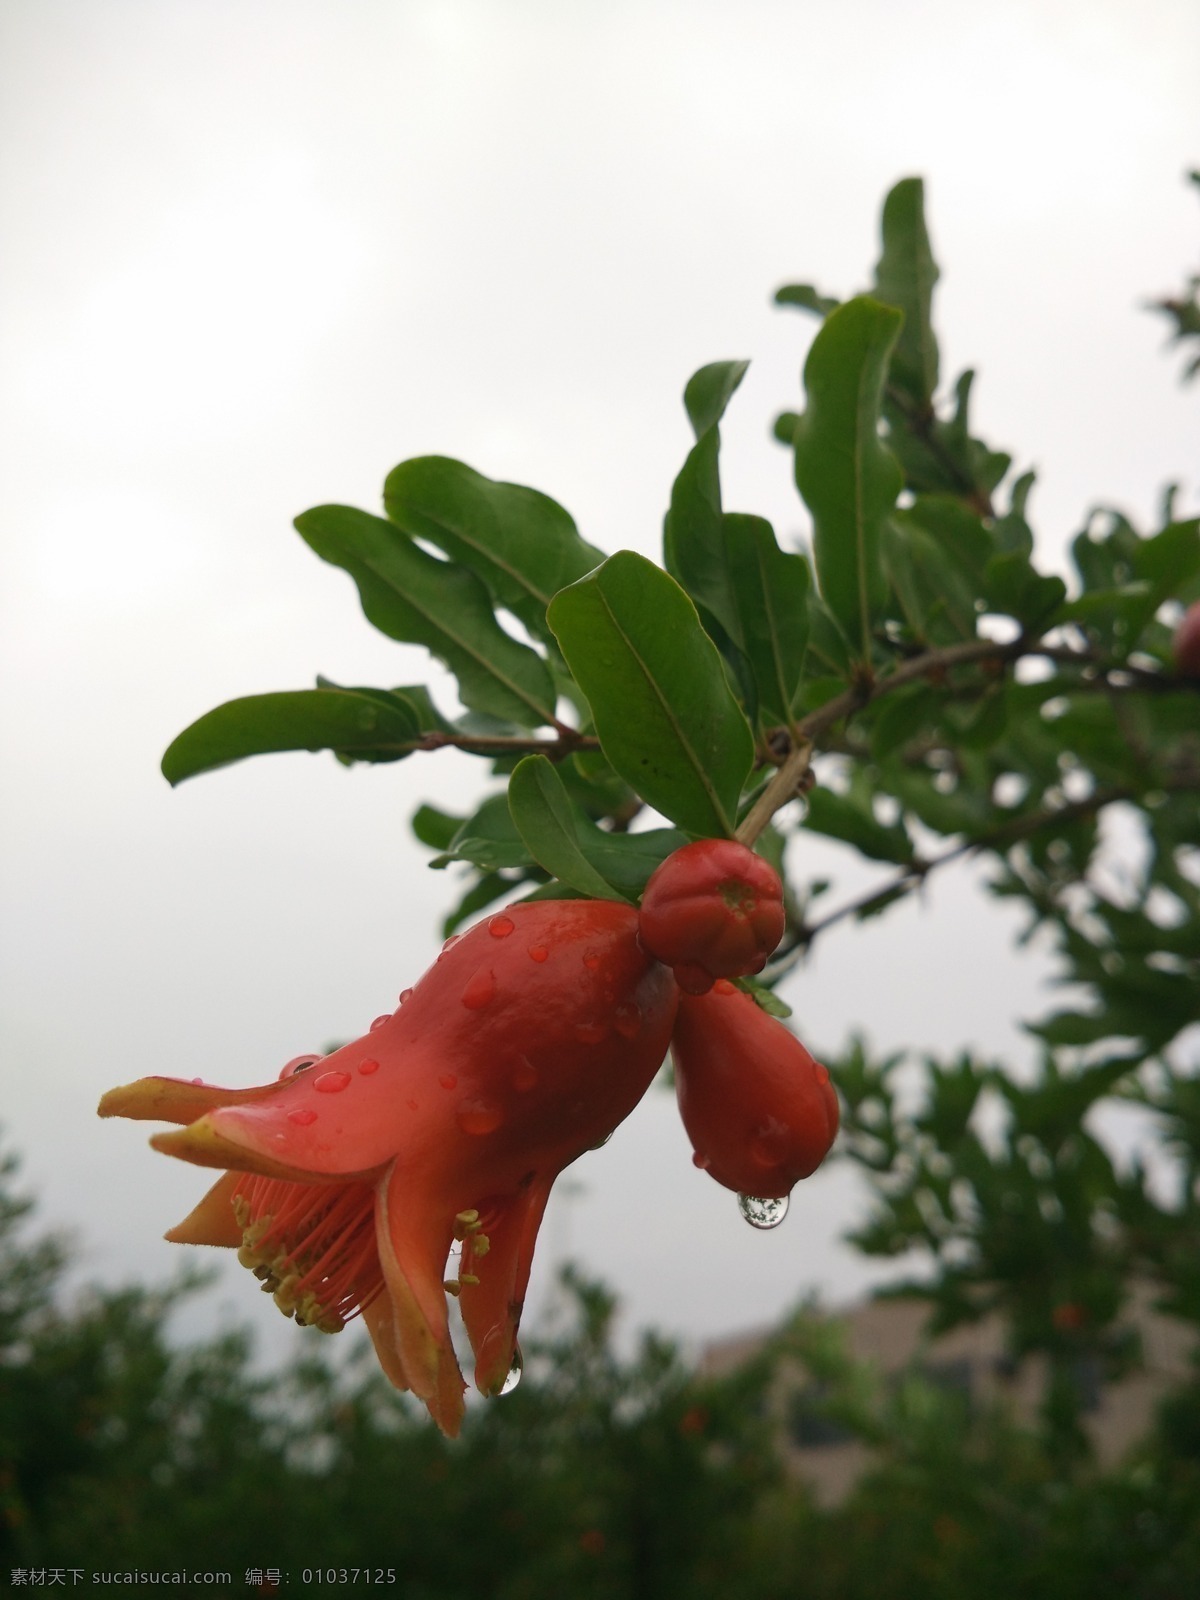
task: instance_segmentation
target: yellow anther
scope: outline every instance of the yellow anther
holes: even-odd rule
[[[456,1298],[461,1292],[461,1283],[456,1279],[446,1279],[443,1285],[445,1291]]]
[[[473,1237],[471,1242],[473,1251],[476,1257],[482,1257],[486,1255],[490,1248],[490,1242],[488,1236],[481,1232],[477,1232]]]
[[[464,1285],[478,1285],[480,1281],[478,1277],[472,1274],[466,1273],[460,1274],[460,1283]]]

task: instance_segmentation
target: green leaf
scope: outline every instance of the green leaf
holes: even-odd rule
[[[835,298],[823,295],[812,284],[793,284],[783,286],[777,290],[774,297],[775,303],[781,306],[791,306],[811,313],[823,319],[839,307],[840,302]]]
[[[741,977],[734,980],[735,986],[750,996],[760,1008],[769,1015],[783,1021],[793,1015],[792,1008],[773,990],[766,985],[749,977]]]
[[[685,387],[684,400],[697,440],[675,480],[663,531],[665,567],[702,611],[717,621],[722,642],[726,637],[740,650],[740,619],[726,563],[719,470],[719,423],[749,364],[745,361],[715,363],[698,370]]]
[[[417,708],[401,694],[383,691],[323,688],[263,694],[236,699],[218,706],[187,727],[170,745],[162,758],[162,771],[172,786],[191,776],[255,755],[274,752],[330,750],[354,759],[374,761],[401,760],[420,742],[422,727]]]
[[[995,556],[989,561],[984,576],[984,597],[990,609],[1014,617],[1027,629],[1036,630],[1043,627],[1062,604],[1066,595],[1066,586],[1060,578],[1038,574],[1026,556],[1018,551],[1009,551]]]
[[[697,370],[685,386],[684,405],[697,440],[720,423],[730,399],[742,381],[749,364],[746,360],[711,363]]]
[[[296,529],[319,557],[346,570],[356,583],[367,620],[391,638],[424,646],[456,675],[464,705],[527,727],[553,723],[556,697],[546,660],[505,632],[497,623],[486,588],[474,574],[425,553],[385,520],[353,508],[331,505],[313,509],[295,518]]]
[[[869,858],[905,865],[913,859],[913,846],[901,824],[886,825],[879,823],[867,809],[849,797],[818,786],[808,795],[808,808],[804,825],[812,831],[848,843]]]
[[[554,877],[592,898],[614,898],[612,887],[590,862],[581,847],[575,808],[552,763],[543,755],[528,755],[517,765],[509,781],[508,801],[514,824],[534,860]]]
[[[808,600],[811,580],[808,563],[802,556],[781,551],[770,523],[758,517],[725,513],[722,524],[727,566],[740,625],[740,641],[756,684],[759,705],[764,721],[790,725],[794,723],[793,702],[801,680],[808,639]]]
[[[696,610],[682,589],[661,569],[634,552],[618,552],[593,573],[561,592],[550,605],[549,618],[567,663],[588,700],[601,744],[614,769],[652,806],[691,834],[732,836],[738,798],[753,759],[753,740],[745,718],[729,690],[719,655],[701,625]]]
[[[881,529],[903,483],[901,468],[879,438],[879,417],[888,361],[900,329],[902,314],[864,295],[849,302],[831,314],[813,342],[803,373],[809,403],[795,435],[796,483],[813,517],[815,565],[823,599],[864,660],[869,659],[872,617],[887,604],[887,584],[880,555]]]
[[[429,864],[432,868],[442,868],[456,861],[466,861],[488,871],[504,868],[527,868],[533,866],[533,860],[517,830],[509,809],[507,795],[502,793],[488,797],[473,814],[460,824],[443,854],[433,859]]]
[[[605,554],[581,539],[569,513],[553,499],[531,488],[490,480],[457,460],[430,455],[402,462],[386,477],[383,500],[389,519],[412,537],[426,539],[483,581],[496,603],[511,611],[537,638],[550,639],[544,613],[555,592],[599,565]]]
[[[430,848],[444,852],[449,849],[454,836],[464,819],[445,812],[429,804],[422,804],[414,814],[410,824],[417,839]]]
[[[928,412],[938,379],[938,350],[932,324],[932,296],[939,272],[933,256],[924,216],[924,187],[921,178],[907,178],[896,184],[886,197],[882,217],[882,254],[876,269],[876,290],[879,300],[902,311],[905,320],[891,359],[891,380],[913,398],[922,412]]]

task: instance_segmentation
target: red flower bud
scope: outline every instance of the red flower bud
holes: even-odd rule
[[[1175,632],[1173,642],[1173,652],[1176,671],[1182,676],[1200,678],[1200,601],[1195,601],[1187,609]]]
[[[829,1151],[839,1124],[839,1104],[827,1072],[785,1026],[731,984],[720,981],[709,996],[682,996],[671,1044],[680,1113],[695,1150],[695,1162],[726,1188],[761,1199],[787,1197],[795,1183],[815,1171]]]
[[[670,855],[652,874],[644,893],[639,918],[639,936],[647,951],[673,969],[679,987],[693,996],[706,993],[717,978],[731,978],[760,972],[782,936],[785,923],[782,884],[770,866],[746,846],[729,839],[705,839],[686,846]]]
[[[157,1149],[203,1166],[229,1170],[168,1239],[233,1246],[289,1316],[331,1332],[361,1311],[389,1379],[419,1395],[444,1431],[456,1433],[463,1411],[463,1384],[450,1340],[446,1292],[457,1295],[476,1360],[475,1381],[484,1393],[498,1392],[509,1374],[536,1235],[553,1181],[565,1166],[607,1137],[640,1100],[665,1056],[679,992],[639,943],[635,910],[618,902],[581,900],[519,903],[451,942],[393,1015],[376,1019],[367,1035],[323,1058],[298,1057],[270,1084],[241,1091],[164,1078],[144,1079],[104,1096],[99,1113],[182,1124],[150,1141]],[[443,1282],[453,1241],[461,1243],[458,1278]]]

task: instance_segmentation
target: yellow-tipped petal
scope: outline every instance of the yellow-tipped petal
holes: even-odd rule
[[[103,1118],[118,1116],[136,1120],[164,1121],[186,1126],[220,1106],[260,1101],[276,1093],[281,1086],[276,1083],[239,1090],[165,1077],[147,1077],[109,1091],[99,1101],[98,1115]]]
[[[326,1182],[326,1178],[246,1148],[218,1132],[207,1116],[186,1127],[154,1135],[149,1142],[154,1149],[201,1166],[250,1173],[302,1183]]]
[[[164,1236],[170,1242],[228,1247],[239,1247],[243,1240],[243,1231],[234,1214],[232,1203],[233,1195],[242,1177],[239,1172],[226,1172],[182,1222],[169,1230]]]

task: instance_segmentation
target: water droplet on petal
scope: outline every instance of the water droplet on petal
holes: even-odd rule
[[[829,1082],[829,1074],[828,1069],[823,1065],[818,1062],[815,1066],[815,1076],[818,1084],[823,1085]]]
[[[281,1081],[288,1079],[298,1073],[309,1069],[322,1058],[318,1055],[310,1053],[299,1057],[293,1058],[282,1068],[278,1076]],[[198,1084],[203,1080],[197,1079]]]
[[[583,956],[583,965],[590,970],[596,970],[600,964],[600,957],[593,952],[590,951]]]
[[[456,1075],[449,1073],[445,1073],[440,1076],[438,1080],[440,1085],[443,1089],[450,1090],[454,1089],[457,1085],[458,1081]]]
[[[448,951],[461,940],[462,935],[455,933],[447,938],[442,947],[441,953],[444,954]]]
[[[776,1227],[784,1220],[789,1206],[789,1198],[785,1196],[777,1198],[759,1198],[739,1193],[738,1203],[742,1216],[755,1228],[767,1230]]]
[[[604,1147],[611,1139],[613,1135],[612,1130],[597,1142],[589,1147],[592,1150],[598,1150]]]
[[[494,999],[496,992],[496,980],[494,972],[488,968],[481,968],[471,978],[461,996],[462,1005],[470,1010],[480,1010]]]
[[[504,1396],[509,1394],[517,1388],[521,1379],[523,1368],[523,1363],[519,1345],[514,1345],[513,1358],[507,1375],[498,1392],[499,1396]]]
[[[370,1025],[370,1031],[375,1031],[381,1028],[391,1020],[391,1014],[384,1014],[374,1018]]]
[[[503,1113],[499,1106],[487,1101],[475,1100],[464,1102],[457,1110],[456,1119],[463,1132],[472,1135],[486,1135],[496,1130],[503,1121]]]
[[[538,963],[543,963],[549,958],[549,951],[547,947],[540,945],[534,945],[529,947],[528,953],[531,959]]]
[[[368,1076],[373,1074],[379,1070],[380,1063],[377,1059],[371,1058],[367,1058],[360,1062],[358,1066],[358,1071],[361,1075]]]
[[[503,914],[499,914],[490,918],[487,925],[489,933],[496,938],[504,938],[510,935],[514,930],[515,925],[511,917]]]
[[[577,1023],[574,1028],[575,1037],[582,1043],[588,1045],[595,1045],[600,1043],[608,1036],[609,1030],[606,1024],[600,1023]]]
[[[406,1103],[409,1109],[413,1111],[418,1110],[418,1102],[414,1099],[409,1098]]]
[[[517,1061],[513,1070],[512,1083],[515,1090],[520,1093],[530,1092],[537,1084],[538,1076],[536,1068],[526,1057],[522,1056]]]
[[[403,1005],[411,996],[413,992],[413,988],[409,987],[402,990],[398,998],[399,1004]]]
[[[317,1120],[317,1113],[309,1108],[298,1108],[288,1113],[288,1120],[299,1127],[309,1126]]]
[[[333,1070],[320,1075],[315,1081],[313,1087],[317,1092],[325,1094],[332,1094],[341,1092],[350,1084],[351,1080],[350,1074],[339,1070]]]
[[[191,1084],[199,1086],[203,1086],[204,1082],[203,1078],[199,1077],[195,1077],[190,1080]],[[286,1075],[290,1075],[286,1066],[280,1073],[281,1080]]]
[[[788,1148],[790,1131],[785,1123],[776,1118],[771,1117],[754,1129],[749,1138],[749,1152],[754,1164],[764,1168],[776,1167],[785,1159]]]
[[[616,1008],[614,1014],[614,1024],[618,1033],[624,1038],[628,1040],[635,1038],[641,1029],[642,1021],[641,1011],[634,1002],[620,1004]]]
[[[711,1164],[711,1158],[707,1155],[697,1151],[693,1153],[692,1160],[694,1166],[701,1170],[707,1170]]]

